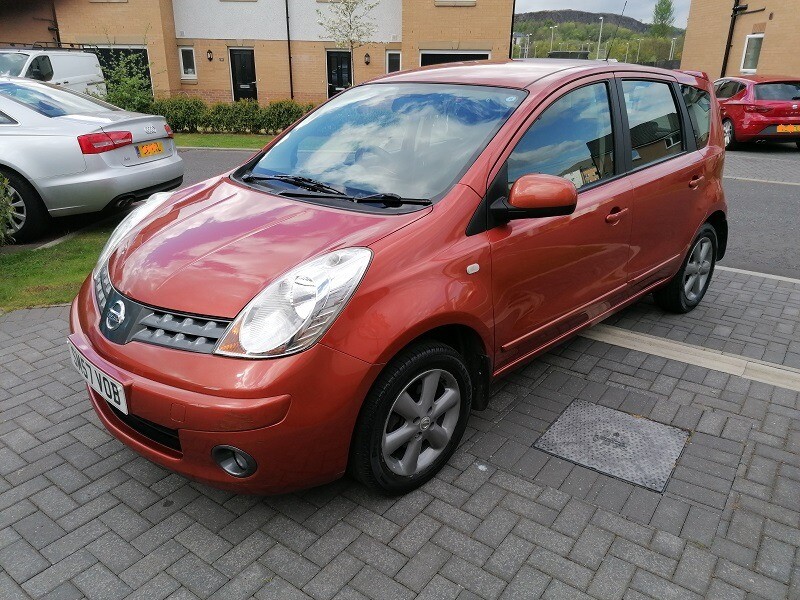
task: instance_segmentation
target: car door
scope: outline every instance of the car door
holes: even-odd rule
[[[725,80],[716,92],[719,103],[721,116],[723,119],[729,116],[735,121],[741,116],[740,112],[741,101],[745,95],[746,87],[743,83],[733,80]]]
[[[622,116],[626,147],[625,163],[631,188],[635,191],[632,213],[631,258],[628,270],[632,293],[670,275],[676,271],[702,217],[700,205],[694,201],[701,197],[706,185],[703,162],[695,154],[696,142],[687,118],[680,90],[676,82],[667,76],[619,73],[617,82],[622,108]]]
[[[593,77],[568,85],[536,109],[516,135],[493,171],[489,196],[507,194],[511,184],[524,174],[541,173],[561,176],[573,182],[578,190],[577,208],[572,215],[516,220],[491,228],[488,233],[492,256],[492,283],[495,313],[496,368],[500,369],[540,349],[606,311],[625,295],[631,224],[630,216],[631,192],[616,160],[621,148],[618,135],[620,126],[613,84],[607,77]]]

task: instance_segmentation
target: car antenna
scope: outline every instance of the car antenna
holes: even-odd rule
[[[622,11],[619,15],[618,21],[615,29],[610,41],[605,59],[608,63],[610,55],[618,30],[620,26],[621,17],[623,16],[627,6],[628,0],[625,0],[624,5]]]

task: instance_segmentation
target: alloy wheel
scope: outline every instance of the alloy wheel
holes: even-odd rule
[[[12,186],[7,186],[10,193],[12,210],[11,213],[11,225],[7,232],[9,234],[13,234],[21,230],[25,223],[27,216],[26,206],[22,197]]]
[[[688,301],[693,303],[698,301],[704,292],[709,278],[713,263],[713,245],[711,239],[703,236],[695,245],[691,252],[689,260],[684,270],[684,274],[683,285],[685,294]]]
[[[447,448],[458,423],[461,406],[461,393],[456,378],[449,372],[442,369],[434,369],[419,374],[410,381],[395,400],[385,424],[381,444],[382,454],[387,467],[395,474],[407,477],[420,473],[430,466]]]
[[[723,124],[724,142],[726,148],[730,146],[733,139],[733,127],[731,122],[726,120]]]

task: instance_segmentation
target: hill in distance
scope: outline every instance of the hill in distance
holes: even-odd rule
[[[589,25],[597,24],[600,16],[603,16],[606,26],[610,25],[619,26],[639,34],[644,34],[649,31],[650,25],[630,17],[613,13],[598,13],[566,9],[564,10],[553,10],[519,13],[515,15],[514,20],[517,24],[527,21],[541,22],[546,21],[551,21],[556,24],[567,23],[577,23]],[[674,28],[676,33],[683,33],[684,29]]]

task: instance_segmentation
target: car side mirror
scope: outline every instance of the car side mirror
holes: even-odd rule
[[[574,212],[577,202],[577,190],[572,182],[561,177],[543,174],[529,174],[521,177],[513,184],[507,198],[500,198],[492,204],[491,210],[498,221],[505,222],[516,219],[537,218],[568,215]]]

